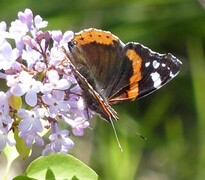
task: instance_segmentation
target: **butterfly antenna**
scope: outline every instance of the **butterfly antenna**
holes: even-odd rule
[[[147,140],[146,137],[145,137],[139,133],[137,132],[135,132],[138,136],[144,140]]]
[[[118,137],[114,124],[111,118],[110,117],[110,121],[114,132],[115,137],[117,141],[118,146],[121,152],[123,151],[123,150]]]
[[[147,138],[139,133],[140,132],[135,131],[132,127],[128,126],[127,124],[122,121],[118,121],[120,122],[128,128],[134,131],[141,139],[146,140],[147,140]]]

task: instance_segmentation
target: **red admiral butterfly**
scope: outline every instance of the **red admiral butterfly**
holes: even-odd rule
[[[118,120],[119,118],[117,112],[110,106],[141,98],[153,92],[161,87],[175,77],[179,73],[181,62],[171,54],[160,54],[152,51],[148,48],[138,43],[132,42],[125,44],[119,40],[119,38],[109,32],[95,29],[87,29],[75,34],[73,39],[68,44],[69,50],[66,54],[69,59],[76,78],[83,91],[83,96],[86,103],[89,108],[99,114],[104,119],[109,122],[113,119]]]

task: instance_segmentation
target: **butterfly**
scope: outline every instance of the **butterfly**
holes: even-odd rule
[[[70,62],[76,78],[83,91],[82,95],[87,107],[98,114],[104,119],[110,123],[112,119],[117,120],[119,119],[118,113],[112,108],[112,105],[119,104],[141,98],[155,91],[160,88],[175,77],[179,73],[180,67],[182,63],[170,53],[166,54],[160,54],[151,50],[139,43],[133,42],[129,42],[125,44],[116,36],[109,32],[92,28],[90,29],[84,30],[74,34],[73,39],[68,44],[69,52],[65,52]]]

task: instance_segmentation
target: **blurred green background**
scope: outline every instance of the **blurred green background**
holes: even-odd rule
[[[35,15],[39,15],[49,22],[48,29],[53,30],[59,29],[63,31],[70,30],[77,32],[86,28],[93,27],[110,31],[119,37],[123,42],[134,41],[139,42],[149,47],[153,50],[162,53],[170,52],[180,59],[183,63],[180,74],[170,83],[155,93],[138,101],[132,102],[118,106],[115,109],[120,113],[120,121],[115,124],[120,141],[124,151],[120,153],[111,125],[95,117],[90,123],[94,130],[87,130],[85,136],[81,137],[74,137],[75,147],[69,152],[84,162],[97,172],[102,179],[109,180],[113,179],[120,180],[129,179],[146,180],[195,179],[200,180],[205,178],[205,61],[204,47],[205,39],[205,1],[189,0],[87,0],[26,0],[16,1],[8,0],[6,1],[0,0],[0,21],[4,20],[9,24],[12,20],[16,19],[18,11],[24,11],[25,8],[30,8]],[[26,160],[17,159],[12,169],[17,169],[15,173],[21,174],[30,161],[40,155],[42,149],[38,151],[34,149],[32,157]],[[136,131],[140,133],[147,138],[146,142],[136,135]]]

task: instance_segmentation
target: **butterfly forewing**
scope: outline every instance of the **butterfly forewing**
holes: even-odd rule
[[[131,63],[127,57],[127,59],[123,57],[124,51],[124,45],[118,38],[114,36],[109,32],[92,29],[91,30],[82,32],[77,34],[73,40],[75,43],[74,47],[71,50],[73,55],[72,62],[76,68],[87,80],[92,86],[94,90],[95,90],[105,98],[109,97],[123,87],[128,85],[129,81],[127,81],[132,75],[132,61]]]

